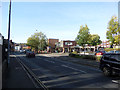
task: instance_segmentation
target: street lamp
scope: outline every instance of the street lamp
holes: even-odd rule
[[[11,14],[11,0],[10,0],[9,9],[9,15],[8,28],[8,65],[10,62],[9,54],[10,52],[10,26]]]

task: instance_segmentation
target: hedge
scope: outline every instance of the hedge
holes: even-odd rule
[[[115,48],[117,49],[111,48],[105,48],[104,50],[108,52],[109,51],[117,50],[120,51],[120,48]]]
[[[93,55],[84,55],[74,54],[70,53],[69,56],[79,58],[85,59],[89,59],[96,60],[96,57]]]
[[[78,58],[86,59],[95,60],[99,62],[102,56],[89,55],[82,55],[70,53],[69,56],[73,57]]]

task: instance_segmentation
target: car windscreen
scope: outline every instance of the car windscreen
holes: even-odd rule
[[[101,51],[96,51],[96,53],[99,53]]]
[[[107,53],[104,51],[102,51],[102,53]]]

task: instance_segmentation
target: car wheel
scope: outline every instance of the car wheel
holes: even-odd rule
[[[112,73],[110,69],[111,68],[105,67],[104,66],[103,71],[104,75],[107,76],[111,76]]]

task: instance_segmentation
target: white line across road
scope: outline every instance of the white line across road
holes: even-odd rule
[[[72,69],[76,71],[81,71],[79,72],[88,73],[82,70],[77,69],[72,67],[70,67],[66,65],[62,65],[60,66],[66,67]]]

